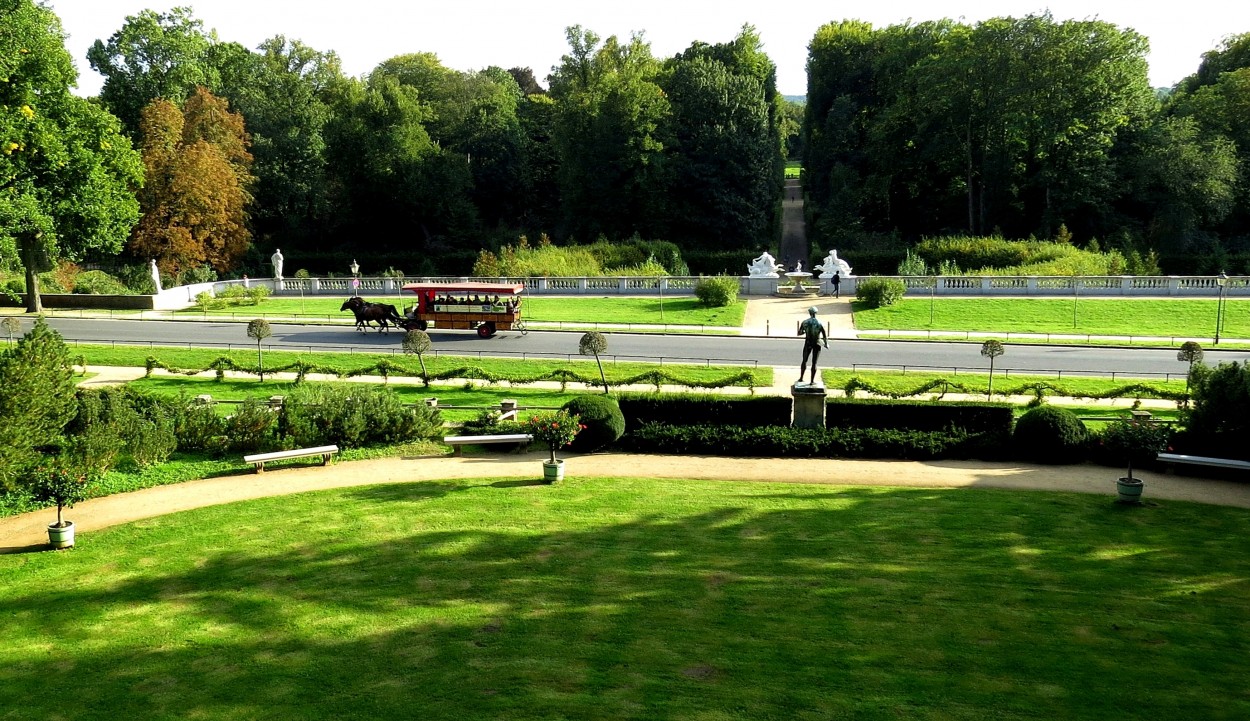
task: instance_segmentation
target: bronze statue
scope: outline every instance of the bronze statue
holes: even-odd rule
[[[817,365],[822,343],[824,348],[828,349],[828,340],[826,331],[822,323],[816,318],[817,308],[813,306],[808,309],[810,317],[801,323],[798,330],[798,335],[805,336],[799,382],[800,384],[806,371],[809,355],[811,359],[811,375],[809,385],[816,385]]]

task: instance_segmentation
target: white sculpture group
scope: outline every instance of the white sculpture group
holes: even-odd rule
[[[754,259],[748,266],[749,277],[754,278],[779,278],[779,271],[784,271],[784,267],[776,263],[774,258],[766,250],[762,255]]]
[[[784,272],[784,266],[777,264],[772,256],[767,252],[751,261],[748,266],[749,278],[779,278],[779,273]],[[851,267],[845,261],[838,258],[836,250],[830,250],[823,263],[816,266],[816,270],[821,271],[819,277],[823,279],[832,278],[836,273],[843,279],[852,275]],[[796,273],[802,272],[801,261],[796,268]]]
[[[830,250],[828,256],[824,259],[824,263],[816,266],[816,269],[821,271],[819,278],[825,279],[831,278],[836,274],[843,278],[849,277],[852,273],[851,268],[846,262],[838,258],[836,250]]]

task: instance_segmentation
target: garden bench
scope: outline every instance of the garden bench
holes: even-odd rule
[[[1182,464],[1197,465],[1240,470],[1250,470],[1250,462],[1238,460],[1168,453],[1158,453],[1157,460],[1171,464]]]
[[[257,473],[263,472],[265,462],[307,457],[322,456],[322,465],[327,465],[333,455],[339,453],[338,445],[327,445],[318,447],[306,448],[247,455],[243,457],[244,462],[253,464]]]
[[[531,434],[498,434],[496,435],[461,436],[450,436],[444,437],[443,442],[453,447],[454,455],[462,456],[462,446],[467,445],[478,445],[508,443],[513,444],[519,444],[531,442],[533,438]]]

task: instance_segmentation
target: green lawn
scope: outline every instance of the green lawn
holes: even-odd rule
[[[897,393],[908,392],[933,380],[945,378],[950,381],[974,388],[974,392],[983,394],[988,390],[989,380],[987,373],[945,373],[889,370],[871,371],[836,369],[822,369],[821,374],[826,386],[832,389],[842,388],[854,376],[890,392]],[[1178,393],[1186,391],[1186,383],[1183,377],[1179,380],[1120,378],[1114,379],[1077,376],[1063,376],[1011,375],[1005,376],[996,371],[993,385],[997,392],[1033,383],[1046,383],[1071,391],[1075,397],[1085,394],[1096,395],[1129,385],[1143,384]],[[962,393],[967,391],[953,389],[951,393]]]
[[[1106,496],[989,490],[943,491],[577,478],[574,457],[569,481],[556,487],[505,482],[439,482],[337,490],[202,509],[81,535],[76,550],[0,557],[0,707],[12,718],[115,719],[755,719],[1202,719],[1250,717],[1250,621],[1250,512],[1171,501],[1142,508],[1118,507]]]
[[[796,179],[801,177],[802,166],[801,161],[793,160],[787,160],[785,166],[784,177],[787,179],[795,178]]]
[[[930,325],[930,302],[928,298],[906,298],[891,306],[867,310],[858,301],[853,304],[855,325],[860,330],[894,329],[905,330],[930,329],[952,331],[1153,336],[1213,336],[1217,310],[1216,299],[1134,299],[1082,298],[1076,302],[1076,326],[1073,325],[1073,299],[1050,298],[1010,299],[986,298],[937,298],[934,304],[934,321]],[[1223,336],[1230,338],[1250,338],[1250,300],[1226,300]]]
[[[543,296],[525,296],[522,312],[524,320],[534,322],[565,322],[588,323],[740,326],[745,315],[746,301],[739,301],[727,307],[715,308],[701,307],[692,295],[666,297],[615,297]],[[265,299],[259,306],[232,306],[207,312],[210,317],[233,317],[244,319],[269,316],[317,319],[349,320],[353,317],[349,311],[339,311],[344,298],[338,297],[330,298],[318,296],[303,299],[286,297]],[[369,301],[393,304],[400,309],[413,303],[415,296],[403,297],[368,297]],[[195,309],[178,310],[177,315],[204,316],[205,312]]]
[[[217,358],[226,355],[243,365],[254,368],[256,363],[255,347],[248,349],[242,347],[234,350],[119,346],[78,345],[73,347],[73,355],[81,354],[89,365],[143,367],[149,355],[169,366],[188,370],[205,368]],[[571,370],[581,375],[598,377],[598,367],[594,359],[556,360],[500,358],[426,354],[424,359],[428,373],[435,374],[466,367],[478,368],[495,375],[507,378],[530,378],[557,370]],[[687,382],[714,382],[749,370],[753,375],[757,386],[772,385],[773,368],[719,365],[664,364],[617,361],[608,354],[603,360],[604,372],[610,382],[657,370],[662,370]],[[287,351],[264,351],[266,368],[278,367],[301,360],[345,372],[368,367],[384,359],[418,372],[421,364],[416,356],[403,354],[397,337],[394,353],[389,355],[354,353],[302,353]],[[575,345],[570,347],[570,354],[577,351]]]

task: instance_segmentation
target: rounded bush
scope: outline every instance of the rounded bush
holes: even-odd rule
[[[1028,411],[1017,420],[1013,439],[1019,457],[1032,462],[1054,464],[1069,464],[1083,461],[1087,452],[1089,434],[1083,422],[1068,410],[1052,406],[1042,406]]]
[[[606,447],[620,439],[624,433],[625,421],[616,398],[605,395],[586,395],[573,398],[562,407],[571,414],[579,415],[581,424],[586,426],[575,438],[570,447],[572,451],[581,453],[595,451]]]
[[[702,277],[695,285],[695,294],[701,305],[708,307],[721,307],[728,306],[736,302],[739,290],[739,281],[737,277],[724,276]]]
[[[877,308],[891,305],[901,299],[907,290],[903,281],[892,278],[870,277],[857,282],[856,289],[856,299],[863,302],[870,308]]]

